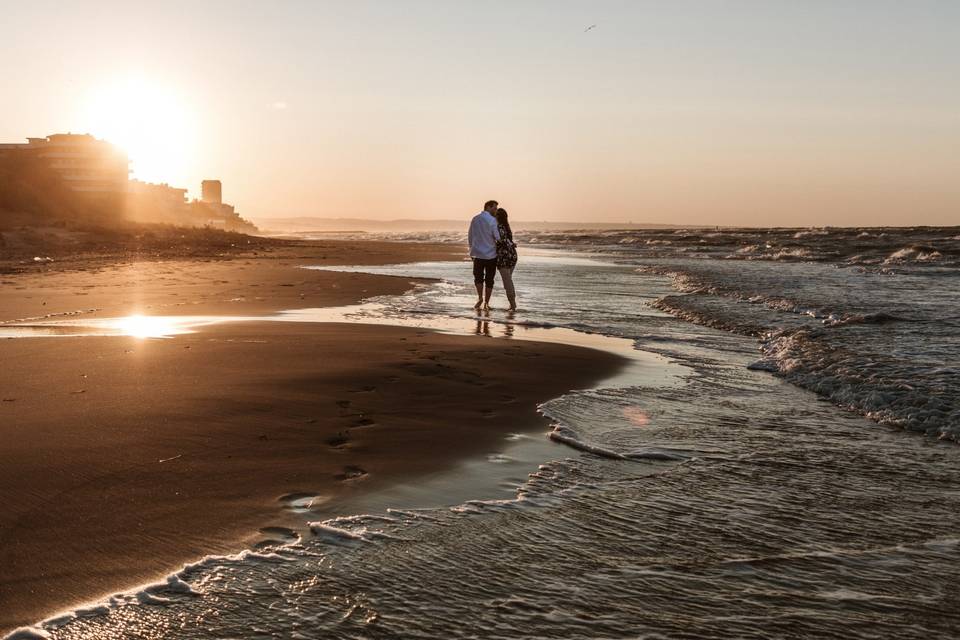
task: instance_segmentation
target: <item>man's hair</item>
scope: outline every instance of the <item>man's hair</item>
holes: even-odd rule
[[[484,209],[487,209],[491,207],[497,207],[499,203],[495,200],[488,200],[484,205]]]

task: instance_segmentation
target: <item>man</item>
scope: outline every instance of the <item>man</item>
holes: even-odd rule
[[[471,222],[468,235],[470,250],[470,255],[473,261],[473,270],[478,299],[474,308],[479,310],[482,306],[484,310],[489,310],[489,304],[492,294],[497,266],[497,243],[500,239],[497,221],[495,214],[499,205],[498,201],[491,200],[485,203],[483,211],[474,216]]]

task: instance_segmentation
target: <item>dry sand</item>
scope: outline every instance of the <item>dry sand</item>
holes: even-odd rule
[[[0,633],[165,574],[205,554],[235,551],[254,540],[260,527],[286,522],[281,497],[304,492],[333,500],[449,467],[460,458],[490,450],[510,431],[547,427],[535,406],[570,389],[586,386],[621,366],[620,359],[604,353],[559,345],[452,336],[412,329],[349,325],[252,322],[222,325],[172,339],[98,338],[13,339],[0,341],[0,567]],[[151,314],[257,314],[292,308],[348,304],[367,296],[399,293],[411,287],[407,279],[297,269],[300,264],[381,263],[460,257],[444,246],[325,242],[284,248],[217,261],[139,262],[75,270],[63,269],[6,276],[0,288],[0,321],[97,308],[95,315]]]

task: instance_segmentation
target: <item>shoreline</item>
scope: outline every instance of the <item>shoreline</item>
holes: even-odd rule
[[[314,495],[330,501],[426,476],[482,452],[509,431],[528,431],[547,425],[536,404],[604,377],[622,365],[618,357],[580,347],[530,342],[501,344],[474,337],[445,335],[422,329],[335,324],[320,325],[253,322],[207,328],[168,340],[125,338],[60,338],[54,341],[0,340],[7,368],[2,411],[6,448],[0,490],[8,507],[0,527],[6,574],[0,582],[0,634],[174,572],[186,562],[211,554],[234,553],[255,541],[258,529],[285,519],[283,496]],[[90,300],[91,317],[137,312],[250,315],[293,308],[339,306],[377,295],[398,295],[416,280],[297,268],[302,264],[381,264],[455,258],[459,247],[327,241],[215,262],[158,262],[105,265],[95,272],[71,271],[5,276],[0,292],[1,321],[69,311]],[[107,292],[102,289],[118,279],[124,284]]]

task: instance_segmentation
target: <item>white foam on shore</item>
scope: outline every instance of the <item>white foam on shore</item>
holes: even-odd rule
[[[170,596],[201,596],[205,592],[188,581],[191,575],[219,563],[238,563],[252,560],[269,561],[287,561],[288,559],[276,553],[255,551],[247,549],[234,554],[224,555],[208,555],[195,562],[184,564],[181,569],[157,582],[142,584],[125,591],[114,594],[102,600],[94,601],[75,608],[59,612],[30,627],[20,627],[4,637],[3,640],[27,640],[52,638],[51,632],[65,626],[78,619],[103,616],[118,608],[131,606],[154,605],[166,605],[173,601]]]

